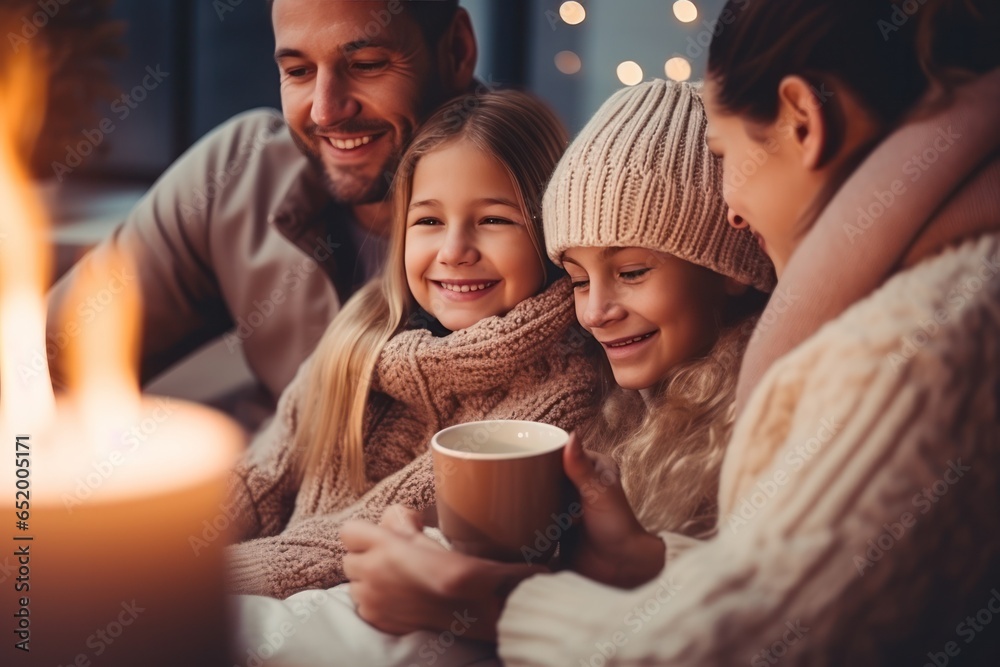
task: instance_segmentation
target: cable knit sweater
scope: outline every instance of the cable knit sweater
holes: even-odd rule
[[[588,418],[594,409],[597,376],[582,335],[576,325],[569,281],[562,278],[541,294],[524,301],[504,316],[489,317],[466,329],[439,337],[424,328],[403,331],[388,342],[375,369],[364,431],[366,475],[371,488],[359,498],[339,471],[326,479],[304,482],[300,489],[294,474],[295,452],[293,445],[308,359],[282,397],[274,420],[255,440],[230,479],[230,514],[236,517],[238,538],[246,541],[228,548],[233,592],[285,597],[307,588],[327,588],[345,581],[342,570],[343,549],[338,536],[339,525],[351,517],[377,522],[387,505],[401,503],[418,510],[434,503],[434,484],[429,442],[435,432],[450,425],[485,419],[523,419],[549,423],[571,431]]]

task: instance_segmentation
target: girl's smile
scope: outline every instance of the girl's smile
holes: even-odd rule
[[[609,360],[622,360],[642,353],[646,351],[655,344],[655,338],[660,330],[654,330],[642,335],[620,338],[610,341],[600,341]]]
[[[431,280],[441,292],[443,297],[457,301],[469,301],[484,297],[494,288],[501,283],[499,280],[457,280],[439,281]]]
[[[500,162],[470,141],[459,139],[444,144],[422,157],[415,168],[407,218],[404,258],[407,282],[415,300],[446,328],[452,331],[466,328],[487,317],[505,314],[520,302],[538,292],[544,283],[544,271],[539,254],[529,234],[517,191],[509,173]]]
[[[710,270],[662,252],[640,247],[572,247],[563,252],[562,260],[574,286],[574,295],[578,320],[602,345],[618,385],[627,389],[647,389],[659,382],[678,364],[699,354],[715,340],[719,326],[715,314],[721,311],[726,295],[725,279]]]

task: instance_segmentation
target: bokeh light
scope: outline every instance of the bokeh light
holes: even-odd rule
[[[684,57],[673,57],[666,61],[665,66],[665,73],[668,78],[677,81],[685,81],[689,79],[692,71],[690,64]]]
[[[582,22],[586,16],[586,12],[583,6],[578,2],[574,0],[570,0],[563,3],[560,7],[559,13],[561,18],[569,25],[576,25]]]
[[[563,74],[571,75],[579,72],[582,67],[582,62],[579,56],[574,51],[565,50],[556,54],[554,60],[556,68]]]
[[[641,68],[635,61],[626,61],[619,64],[617,68],[617,75],[619,79],[623,84],[631,86],[640,83],[643,78],[643,73]]]
[[[677,19],[685,23],[693,22],[698,17],[698,12],[697,8],[691,0],[677,0],[673,5],[673,11]]]

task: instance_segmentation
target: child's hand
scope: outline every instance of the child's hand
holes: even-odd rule
[[[665,563],[665,545],[660,538],[645,531],[632,511],[621,485],[617,465],[606,456],[584,451],[578,437],[573,434],[564,452],[564,469],[579,491],[583,508],[582,522],[568,544],[563,545],[566,549],[565,559],[573,570],[596,581],[623,588],[632,588],[651,580],[662,570]]]
[[[359,521],[345,522],[339,536],[349,552],[344,558],[344,571],[351,582],[350,593],[358,608],[358,615],[377,629],[394,634],[403,634],[417,630],[451,631],[459,621],[465,638],[491,641],[496,639],[496,625],[507,596],[520,581],[545,569],[538,566],[498,563],[449,551],[421,533],[422,523],[418,514],[406,508],[393,505],[383,514],[382,527]]]

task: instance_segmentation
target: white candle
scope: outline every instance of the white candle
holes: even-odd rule
[[[22,552],[26,569],[3,584],[3,634],[10,638],[0,651],[5,665],[113,665],[132,666],[222,665],[228,657],[222,552],[224,537],[208,545],[201,541],[205,521],[212,522],[223,503],[225,475],[243,439],[240,429],[218,413],[193,404],[147,397],[131,420],[121,421],[99,449],[82,437],[85,420],[73,404],[59,402],[54,423],[49,428],[18,430],[16,417],[7,416],[2,425],[4,502],[0,502],[5,553]],[[17,479],[26,481],[30,500],[27,511],[13,506]],[[17,477],[16,459],[30,459],[30,475]],[[15,647],[23,641],[30,654]]]

